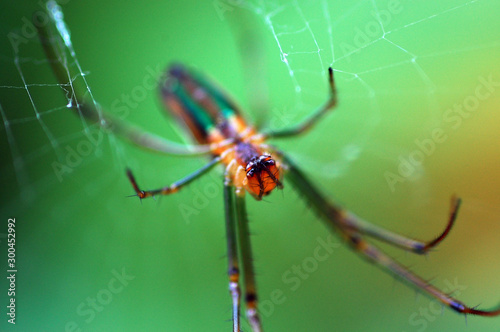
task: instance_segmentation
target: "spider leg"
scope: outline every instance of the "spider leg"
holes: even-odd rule
[[[468,306],[441,291],[410,271],[392,258],[365,240],[362,233],[344,221],[346,213],[329,203],[323,196],[309,181],[296,166],[291,163],[290,159],[283,155],[283,160],[287,165],[288,177],[292,183],[300,192],[305,194],[307,199],[312,205],[322,216],[328,226],[341,235],[347,240],[349,244],[357,253],[373,262],[384,271],[394,275],[414,286],[430,296],[435,298],[452,309],[460,313],[487,316],[495,316],[500,315],[500,308],[491,311],[479,310]],[[434,240],[425,245],[432,246],[440,242],[447,234],[451,225],[441,235]],[[452,210],[452,215],[449,219],[454,219],[459,201],[455,201],[455,206]],[[399,243],[389,242],[398,246],[406,248]],[[367,232],[366,235],[373,235]]]
[[[449,233],[455,222],[461,200],[454,197],[452,197],[451,209],[447,225],[441,234],[432,240],[426,242],[406,237],[367,222],[350,212],[344,210],[327,201],[311,183],[303,173],[294,164],[289,158],[283,155],[283,159],[286,165],[288,172],[288,177],[300,192],[304,193],[308,199],[318,211],[321,214],[336,228],[348,229],[371,237],[380,240],[397,247],[417,254],[425,254],[444,240]]]
[[[205,174],[221,161],[221,157],[216,157],[208,163],[201,168],[169,186],[153,190],[149,190],[145,191],[140,189],[130,169],[127,169],[127,175],[135,191],[137,196],[141,199],[155,196],[156,195],[167,195],[178,192],[180,189]]]
[[[451,201],[450,212],[447,224],[444,230],[436,237],[432,240],[426,242],[409,238],[390,231],[370,223],[349,212],[344,212],[343,217],[340,221],[346,229],[350,229],[354,231],[388,243],[405,250],[418,254],[425,254],[444,240],[449,234],[455,222],[461,202],[459,198],[452,196]]]
[[[236,214],[238,222],[238,237],[240,253],[243,266],[243,276],[245,287],[246,314],[249,322],[254,332],[261,332],[262,328],[260,318],[257,309],[257,295],[252,253],[246,206],[245,199],[245,192],[243,188],[237,190],[236,199]]]
[[[440,290],[412,272],[376,247],[364,240],[361,234],[344,229],[342,229],[342,234],[347,240],[352,249],[362,256],[366,258],[374,263],[385,272],[394,275],[407,282],[428,295],[435,298],[455,311],[465,315],[469,314],[483,316],[496,316],[500,315],[500,307],[493,310],[479,310],[473,307],[468,306]]]
[[[85,90],[88,90],[77,83],[73,76],[64,64],[68,63],[68,56],[61,46],[64,38],[62,35],[65,31],[60,30],[64,24],[60,9],[58,5],[49,7],[49,16],[52,20],[53,25],[45,24],[35,24],[38,29],[38,34],[45,53],[54,74],[61,87],[71,87],[72,91],[70,105],[78,114],[84,120],[88,120],[96,123],[105,130],[110,131],[119,135],[133,143],[141,147],[158,152],[171,155],[187,156],[208,154],[216,148],[210,145],[186,145],[173,142],[153,134],[144,132],[140,129],[116,118],[108,114],[103,113],[96,102],[89,102],[85,101]],[[52,32],[55,28],[59,33]],[[58,39],[54,40],[54,36],[59,36]]]
[[[224,206],[225,210],[226,232],[228,259],[229,290],[232,300],[232,310],[233,332],[240,332],[240,296],[241,296],[239,284],[239,267],[237,247],[237,236],[236,231],[237,227],[237,223],[235,219],[234,192],[234,188],[226,171],[224,183]]]
[[[337,92],[333,75],[333,70],[330,66],[328,69],[329,77],[329,83],[330,95],[328,101],[324,105],[320,107],[307,119],[294,127],[280,131],[270,131],[264,132],[264,135],[270,138],[278,138],[292,136],[300,134],[305,132],[312,128],[328,111],[334,108],[337,104]]]

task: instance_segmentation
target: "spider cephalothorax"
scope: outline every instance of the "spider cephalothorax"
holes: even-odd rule
[[[263,155],[251,158],[245,169],[248,182],[247,188],[259,199],[268,194],[277,186],[281,189],[282,185],[280,181],[280,171],[274,159],[268,154],[263,154]]]

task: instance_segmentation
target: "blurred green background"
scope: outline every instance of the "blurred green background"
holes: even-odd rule
[[[500,82],[500,29],[498,1],[337,1],[289,1],[277,2],[209,1],[155,2],[72,0],[62,5],[75,50],[95,99],[105,110],[172,140],[183,141],[174,122],[163,114],[156,89],[145,88],[151,78],[156,78],[174,60],[205,71],[227,90],[254,119],[266,118],[277,129],[297,121],[326,99],[326,69],[330,64],[335,69],[340,101],[338,109],[310,133],[294,139],[272,142],[291,154],[323,192],[367,220],[411,236],[428,239],[444,228],[450,196],[455,192],[464,199],[458,222],[448,239],[425,259],[382,246],[406,265],[448,292],[453,284],[461,301],[484,308],[494,308],[500,300],[500,188],[499,86],[491,86],[490,96],[480,99],[487,91],[482,79]],[[201,167],[207,160],[170,157],[147,153],[104,133],[96,147],[90,144],[83,122],[65,107],[67,100],[53,77],[39,45],[27,23],[40,2],[1,3],[0,102],[2,112],[1,141],[1,271],[7,271],[6,219],[16,217],[17,282],[16,286],[17,326],[6,323],[7,278],[0,278],[1,331],[70,331],[72,326],[89,331],[230,331],[230,300],[227,289],[224,229],[220,170],[215,171],[176,195],[142,202],[125,196],[133,193],[123,170],[130,166],[143,188],[164,186]],[[327,230],[289,186],[260,202],[248,201],[264,327],[266,331],[499,331],[500,318],[463,317],[437,304],[400,283],[340,245],[325,260],[317,263],[295,289],[286,281],[294,266],[309,264],[320,241],[329,241]],[[252,80],[245,76],[245,66],[253,61],[260,64],[249,69],[269,92],[269,107],[262,113],[247,110],[252,103]],[[57,176],[52,163],[64,162],[73,149],[91,146],[89,154],[77,159],[71,172]],[[259,49],[240,42],[244,36],[257,36]],[[428,155],[423,147],[437,132],[441,133]],[[130,278],[122,288],[113,280],[124,271]],[[24,36],[16,53],[10,41],[12,35]],[[273,295],[277,289],[284,294],[276,301]],[[99,298],[94,310],[87,301]],[[466,111],[456,112],[455,104]]]

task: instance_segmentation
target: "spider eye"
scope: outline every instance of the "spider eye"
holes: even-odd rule
[[[275,165],[275,161],[273,159],[269,159],[265,161],[265,165],[267,166],[271,166]]]
[[[253,176],[255,172],[254,168],[250,168],[247,172],[247,174],[246,172],[247,177],[251,177]]]

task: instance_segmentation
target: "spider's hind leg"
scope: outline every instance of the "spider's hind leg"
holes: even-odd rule
[[[70,35],[65,26],[61,9],[55,1],[51,1],[47,9],[50,20],[50,24],[41,24],[34,22],[38,30],[38,35],[44,51],[54,74],[61,87],[71,86],[70,102],[71,108],[82,121],[95,123],[105,130],[116,134],[121,137],[142,148],[170,155],[192,156],[197,155],[206,155],[211,153],[213,147],[209,145],[185,145],[174,142],[143,130],[106,112],[103,112],[95,101],[85,99],[85,94],[90,91],[88,87],[73,79],[75,76],[70,70],[67,64],[74,55],[66,48],[60,45],[71,43],[67,39]]]

